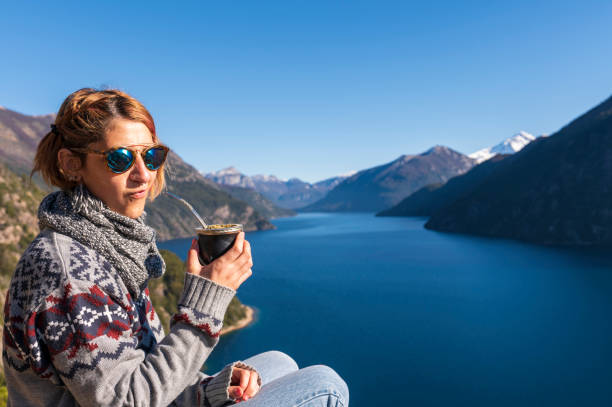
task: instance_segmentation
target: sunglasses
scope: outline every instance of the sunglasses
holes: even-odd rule
[[[136,160],[136,155],[140,154],[146,167],[152,171],[158,170],[162,165],[165,162],[169,148],[162,145],[153,145],[141,151],[128,147],[118,147],[103,151],[99,151],[88,149],[74,149],[72,150],[83,152],[97,154],[105,156],[106,162],[108,167],[113,173],[120,174],[129,170],[134,164]]]

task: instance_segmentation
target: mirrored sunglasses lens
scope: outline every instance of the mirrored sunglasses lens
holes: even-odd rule
[[[121,148],[112,152],[107,155],[107,162],[108,166],[113,172],[117,173],[121,173],[126,171],[131,165],[134,159],[132,152],[126,149]]]
[[[156,147],[150,149],[146,151],[144,160],[147,167],[151,170],[155,170],[159,169],[164,162],[166,157],[166,150],[160,147]]]

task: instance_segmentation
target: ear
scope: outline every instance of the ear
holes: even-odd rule
[[[60,172],[64,175],[67,180],[76,182],[80,181],[81,177],[80,171],[82,167],[81,158],[75,154],[71,151],[65,148],[63,148],[58,151],[57,160],[58,158],[58,165]]]

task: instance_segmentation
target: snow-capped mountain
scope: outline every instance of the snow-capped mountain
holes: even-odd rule
[[[475,159],[478,164],[489,159],[498,154],[512,154],[519,151],[532,141],[537,138],[531,134],[521,130],[520,132],[496,145],[492,147],[479,150],[469,155],[470,158]]]
[[[273,175],[255,175],[251,177],[251,178],[257,182],[266,182],[277,183],[281,182],[282,183],[287,182],[287,180],[280,179]]]
[[[225,185],[236,186],[246,188],[255,189],[255,184],[252,179],[248,176],[240,172],[234,167],[228,167],[218,171],[208,174],[204,174],[206,178],[210,179],[219,184]]]
[[[308,205],[322,198],[332,189],[342,181],[355,173],[354,171],[311,184],[303,181],[297,178],[292,178],[288,180],[280,179],[273,175],[260,175],[248,176],[239,172],[235,167],[229,167],[216,172],[205,174],[205,177],[219,184],[253,189],[266,197],[280,207],[294,209]]]

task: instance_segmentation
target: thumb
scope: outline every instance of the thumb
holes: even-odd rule
[[[241,387],[239,386],[229,386],[228,388],[228,392],[229,396],[235,399],[238,399],[242,397],[243,395],[243,391]]]
[[[187,255],[186,268],[187,273],[198,274],[202,266],[201,265],[198,258],[198,254],[199,250],[197,240],[193,238],[192,243]]]

